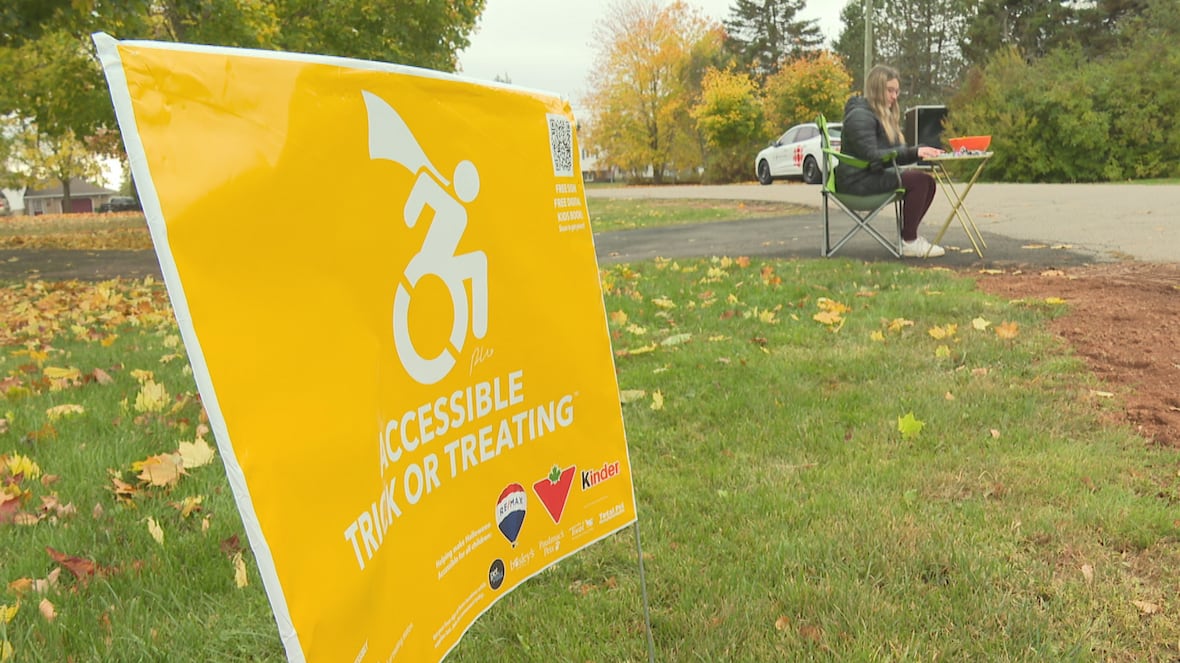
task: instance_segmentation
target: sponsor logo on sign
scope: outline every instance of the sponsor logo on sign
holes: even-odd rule
[[[584,491],[594,487],[603,482],[616,476],[620,473],[620,462],[616,461],[606,463],[600,468],[592,470],[586,470],[581,473],[582,490]]]
[[[547,477],[538,481],[533,484],[533,489],[555,524],[559,524],[567,501],[577,466],[571,466],[563,470],[555,464]]]

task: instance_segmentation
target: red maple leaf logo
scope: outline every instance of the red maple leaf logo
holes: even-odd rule
[[[562,470],[555,464],[547,477],[538,481],[533,484],[533,489],[556,525],[559,523],[567,501],[576,469],[576,465]]]

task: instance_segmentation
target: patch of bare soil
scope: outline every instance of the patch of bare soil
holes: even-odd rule
[[[978,276],[978,285],[983,291],[1009,299],[1042,299],[1055,296],[1067,301],[1069,313],[1051,322],[1051,330],[1063,337],[1125,404],[1121,417],[1144,437],[1162,445],[1180,448],[1180,265],[1131,262],[1119,262],[1055,269]]]

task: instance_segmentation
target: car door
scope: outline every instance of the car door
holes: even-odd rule
[[[791,162],[788,174],[794,176],[802,176],[804,160],[810,155],[818,163],[817,155],[821,152],[820,145],[819,130],[817,126],[801,126],[795,137],[795,141],[791,148]]]
[[[769,159],[771,172],[774,177],[781,177],[790,174],[789,170],[791,165],[793,143],[800,127],[792,127],[780,137],[772,151]]]

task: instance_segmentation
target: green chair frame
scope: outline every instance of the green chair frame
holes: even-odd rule
[[[824,159],[822,192],[824,219],[822,257],[831,257],[857,233],[863,230],[873,237],[895,257],[901,257],[902,210],[901,205],[905,191],[901,186],[900,172],[898,175],[898,188],[894,191],[870,195],[857,195],[842,193],[838,190],[835,166],[840,162],[861,169],[869,169],[869,162],[832,149],[826,119],[822,114],[817,117],[816,122],[820,130]],[[831,240],[831,206],[833,202],[856,222],[834,245]],[[890,238],[871,224],[886,208],[893,205],[895,222],[895,239]],[[897,153],[893,152],[887,155],[884,161],[888,165],[896,159]]]

